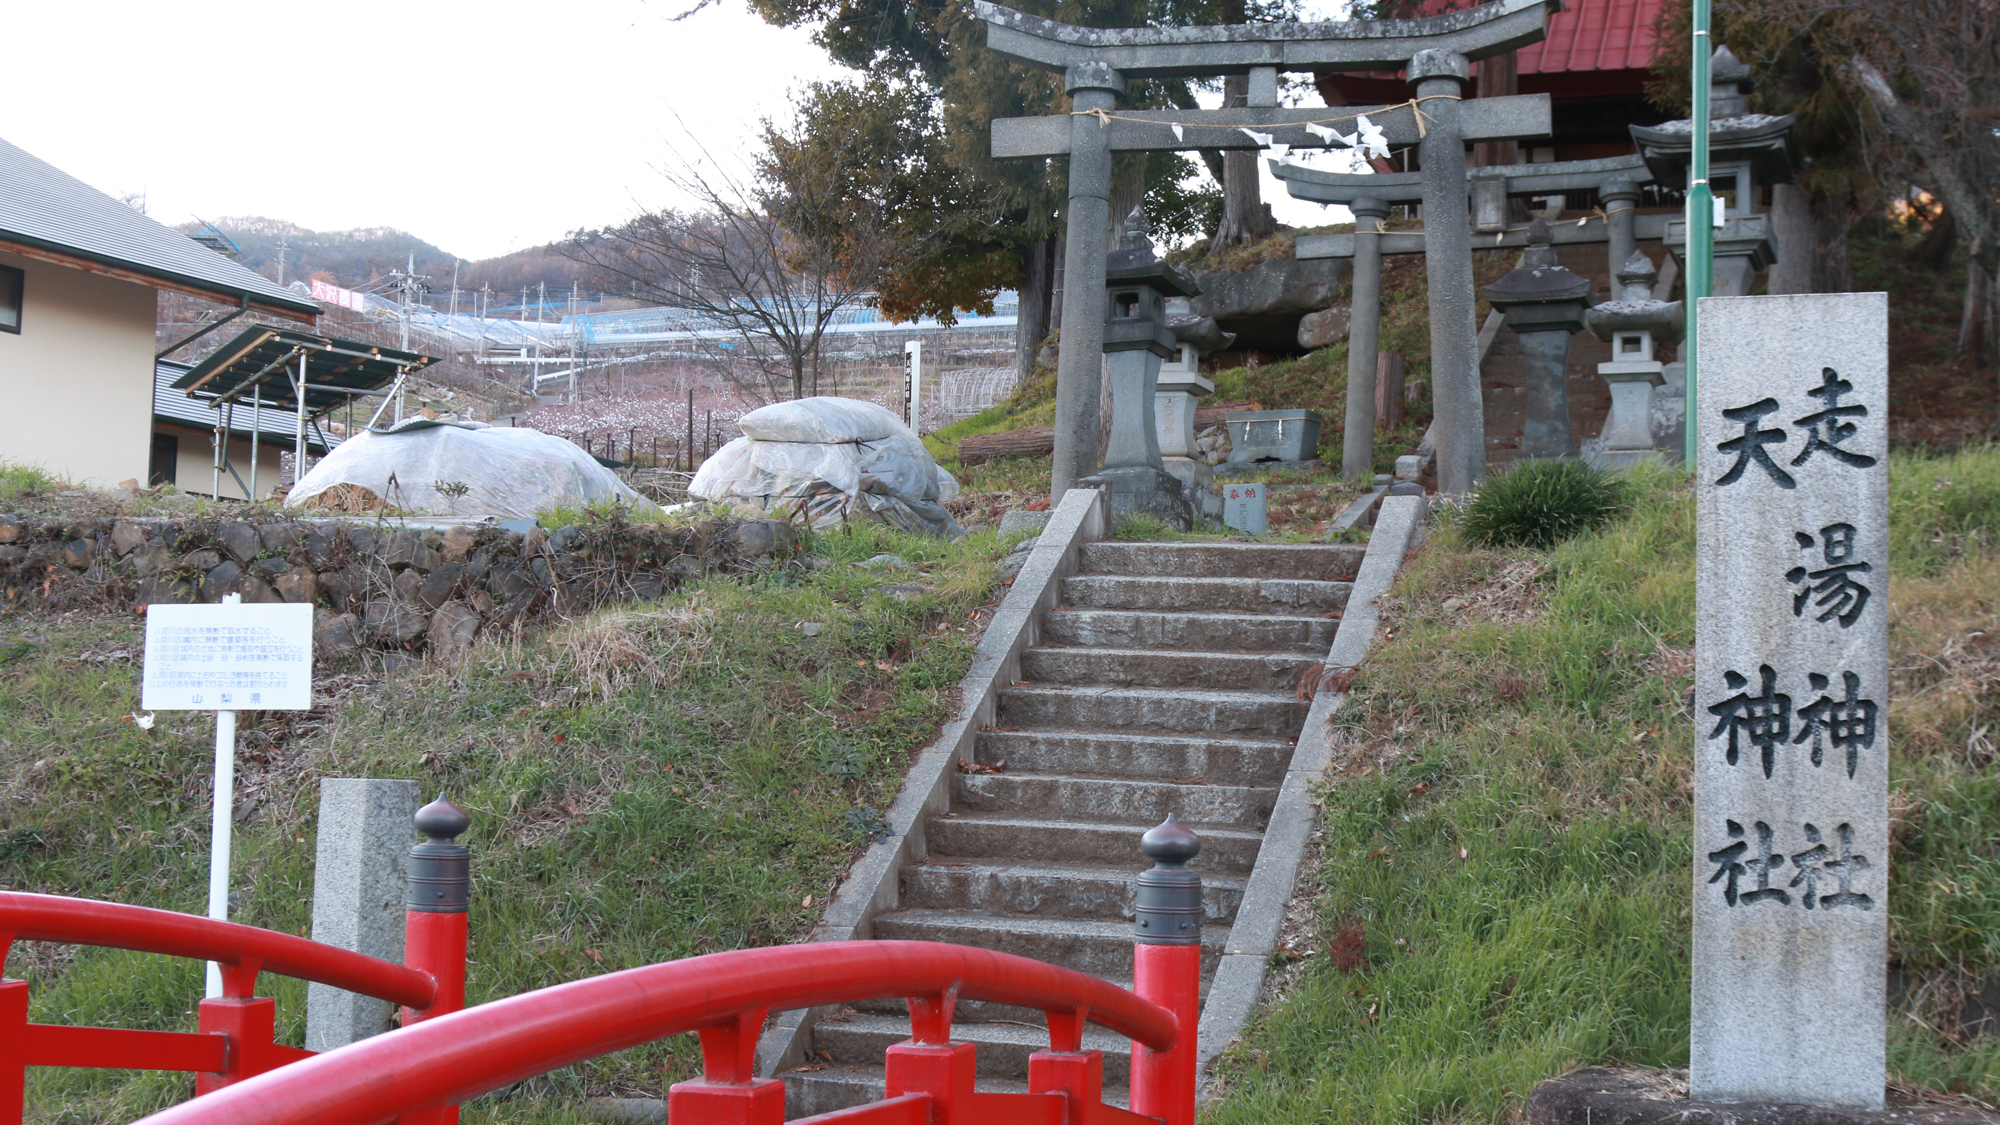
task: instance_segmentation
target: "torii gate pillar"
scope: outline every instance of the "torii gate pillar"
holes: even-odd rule
[[[1406,70],[1427,126],[1420,143],[1431,344],[1432,397],[1438,436],[1437,467],[1439,492],[1464,494],[1483,476],[1486,458],[1483,410],[1476,347],[1475,298],[1470,253],[1469,204],[1460,118],[1462,89],[1471,79],[1470,61],[1455,50],[1432,48],[1416,52]]]
[[[1064,275],[1051,493],[1058,498],[1097,470],[1099,445],[1109,212],[1112,165],[1109,130],[1090,112],[1114,110],[1116,96],[1125,89],[1118,71],[1099,62],[1086,62],[1067,69],[1065,86],[1072,97]]]

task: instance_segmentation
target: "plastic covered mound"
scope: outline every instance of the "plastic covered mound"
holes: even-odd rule
[[[816,397],[769,405],[743,416],[737,423],[745,436],[732,440],[703,463],[690,486],[691,495],[710,500],[738,503],[767,513],[789,508],[801,509],[818,529],[855,519],[871,519],[913,531],[956,537],[964,532],[941,505],[958,494],[959,482],[935,463],[916,434],[891,412],[873,403],[837,397]]]
[[[493,428],[477,422],[448,423],[417,419],[389,431],[364,431],[347,440],[313,466],[285,498],[286,507],[327,506],[362,488],[389,505],[407,511],[477,517],[530,518],[552,509],[612,501],[649,509],[653,506],[573,442],[530,428]],[[450,496],[459,483],[466,487],[462,495]]]

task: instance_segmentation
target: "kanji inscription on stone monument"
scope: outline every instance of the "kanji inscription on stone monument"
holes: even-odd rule
[[[1699,307],[1695,812],[1690,1096],[1694,1099],[1880,1108],[1884,1093],[1887,906],[1887,303],[1883,293],[1705,298]]]

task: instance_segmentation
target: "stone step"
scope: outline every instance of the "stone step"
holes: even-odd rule
[[[913,909],[967,909],[1022,916],[1087,918],[1102,921],[1131,920],[1137,875],[1145,863],[1120,868],[1028,863],[998,863],[932,854],[927,862],[904,868],[900,877],[900,906]],[[1204,919],[1213,924],[1232,921],[1243,894],[1244,878],[1210,873],[1203,876]]]
[[[1020,675],[1027,682],[1071,685],[1094,684],[1174,688],[1194,686],[1212,690],[1294,690],[1306,672],[1319,659],[1305,654],[1181,651],[1124,648],[1036,647],[1023,651]]]
[[[1366,547],[1356,545],[1205,542],[1137,542],[1107,541],[1087,544],[1081,548],[1081,570],[1088,573],[1152,576],[1281,578],[1332,581],[1349,580],[1358,572]]]
[[[1130,610],[1058,609],[1043,614],[1040,637],[1043,644],[1130,648],[1174,649],[1201,652],[1294,652],[1322,659],[1330,648],[1339,623],[1337,614],[1309,615],[1195,613]]]
[[[1138,838],[1158,821],[1115,823],[1068,821],[1051,818],[993,814],[949,814],[928,819],[925,829],[928,852],[963,860],[1060,865],[1092,865],[1131,870],[1143,869],[1145,861],[1138,851]],[[1202,852],[1189,866],[1198,872],[1230,875],[1247,873],[1254,864],[1263,834],[1253,830],[1195,823],[1188,825],[1202,836]]]
[[[880,1067],[887,1048],[911,1038],[908,1017],[856,1011],[841,1018],[823,1020],[814,1026],[814,1051],[830,1057],[835,1066]],[[1028,1054],[1049,1048],[1046,1027],[994,1022],[954,1022],[952,1036],[954,1042],[970,1042],[976,1045],[976,1074],[979,1079],[1025,1080]],[[1105,1084],[1128,1084],[1131,1040],[1091,1024],[1084,1029],[1083,1048],[1104,1051]]]
[[[855,1064],[812,1064],[816,1069],[804,1068],[778,1075],[787,1085],[786,1118],[792,1120],[852,1107],[883,1099],[886,1078],[883,1066],[878,1059],[874,1066]],[[982,1077],[975,1079],[975,1090],[984,1093],[1027,1093],[1028,1086],[1024,1079]],[[1123,1083],[1114,1088],[1108,1082],[1104,1091],[1105,1102],[1123,1107],[1129,1103]],[[1129,1047],[1122,1052],[1129,1057]]]
[[[945,942],[1009,953],[1106,978],[1130,978],[1133,964],[1133,927],[1129,922],[1017,916],[920,909],[901,909],[878,916],[872,923],[876,939]],[[1209,975],[1220,956],[1230,931],[1227,926],[1209,925],[1202,928],[1203,976]]]
[[[952,810],[963,813],[991,813],[1048,816],[1089,821],[1141,819],[1158,824],[1171,813],[1185,823],[1262,829],[1276,800],[1276,788],[1183,784],[1161,781],[1089,778],[1042,775],[960,773],[954,775]]]
[[[979,1023],[1006,1023],[1042,1028],[1046,1028],[1046,1013],[1042,1010],[982,1000],[967,1000],[960,998],[954,1009],[954,1027]],[[907,1001],[879,998],[850,1005],[853,1011],[907,1020]],[[1134,981],[1128,978],[1100,978],[1120,989],[1132,992]],[[1204,980],[1199,988],[1199,997],[1204,1003],[1208,994],[1208,981]]]
[[[1277,578],[1132,576],[1083,574],[1063,579],[1060,599],[1064,608],[1178,611],[1306,616],[1342,612],[1351,589],[1351,583]]]
[[[1129,733],[1148,731],[1295,739],[1310,705],[1298,701],[1293,691],[1216,691],[1129,687],[1075,687],[1023,684],[1000,690],[996,727],[1006,729],[1111,730]]]
[[[981,731],[976,735],[975,759],[982,764],[1003,763],[1008,774],[1057,774],[1207,782],[1212,784],[1275,786],[1281,782],[1294,748],[1283,740],[1115,733],[1100,731]]]

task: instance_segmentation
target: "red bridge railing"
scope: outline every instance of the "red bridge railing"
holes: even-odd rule
[[[197,1098],[313,1056],[310,1052],[275,1042],[276,1002],[254,996],[259,973],[273,972],[401,1004],[406,1027],[463,1008],[466,937],[464,895],[451,880],[465,868],[465,849],[449,841],[467,827],[465,815],[442,800],[419,811],[416,826],[430,838],[411,850],[413,894],[438,901],[413,902],[406,919],[406,966],[283,933],[181,913],[115,903],[15,892],[0,892],[0,951],[19,940],[80,944],[215,961],[221,969],[223,996],[200,1001],[194,1033],[168,1032],[29,1023],[29,983],[0,979],[0,1122],[20,1122],[24,1108],[26,1068],[49,1066],[194,1071]],[[420,877],[440,868],[446,879]]]
[[[693,1030],[701,1037],[704,1077],[671,1087],[667,1110],[674,1125],[772,1125],[784,1121],[784,1084],[752,1074],[756,1041],[768,1011],[895,997],[908,997],[913,1037],[887,1049],[885,1099],[806,1120],[899,1125],[1014,1123],[1113,1125],[1151,1121],[1159,1110],[1132,1112],[1102,1102],[1103,1054],[1080,1049],[1083,1025],[1092,1022],[1134,1039],[1134,1053],[1192,1058],[1193,1018],[1080,972],[994,951],[926,942],[856,941],[731,951],[609,974],[499,1000],[328,1052],[148,1117],[145,1125],[264,1125],[308,1121],[321,1125],[365,1125],[423,1113],[595,1056]],[[1029,1094],[974,1091],[975,1045],[950,1040],[952,1007],[962,998],[1039,1008],[1047,1013],[1051,1044],[1029,1058]],[[1134,1104],[1148,1100],[1135,1084]]]
[[[447,870],[414,865],[412,904],[438,898],[456,924],[426,929],[413,904],[407,969],[277,933],[159,911],[30,895],[0,895],[0,931],[43,940],[78,941],[221,961],[228,995],[203,1003],[201,1031],[193,1035],[27,1025],[25,983],[0,984],[0,1081],[8,1081],[18,1118],[22,1068],[29,1065],[130,1066],[201,1071],[195,1099],[144,1119],[150,1125],[357,1125],[450,1122],[469,1098],[596,1056],[686,1032],[699,1034],[704,1076],[671,1087],[667,1107],[672,1125],[780,1125],[785,1119],[784,1083],[754,1076],[755,1046],[768,1012],[899,997],[907,1000],[913,1035],[887,1049],[885,1098],[804,1121],[864,1125],[1193,1125],[1202,907],[1199,876],[1184,867],[1200,844],[1171,818],[1141,841],[1157,867],[1139,875],[1133,993],[1081,972],[995,951],[927,942],[870,941],[810,944],[719,953],[571,982],[463,1010],[463,862]],[[248,997],[261,969],[298,976],[405,1004],[404,1027],[316,1056],[272,1043],[273,1002]],[[1045,1012],[1050,1046],[1030,1056],[1026,1094],[975,1090],[976,1046],[951,1040],[952,1012],[960,999],[1017,1005]],[[1092,1022],[1132,1040],[1131,1111],[1103,1101],[1103,1053],[1081,1048],[1084,1024]],[[427,972],[420,959],[453,949],[457,961]]]

